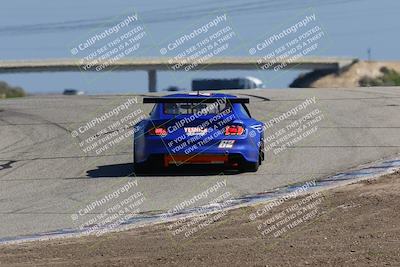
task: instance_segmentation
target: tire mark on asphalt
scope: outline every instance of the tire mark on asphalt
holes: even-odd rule
[[[18,143],[24,140],[22,139],[20,139],[16,141],[11,144],[8,145],[2,148],[0,151],[1,152],[8,149],[8,148],[12,147]]]
[[[353,93],[363,94],[368,95],[385,96],[389,97],[390,99],[393,96],[400,96],[400,94],[391,92],[379,92],[368,90],[365,88],[364,87],[362,91],[357,90],[341,89],[339,90],[342,91]]]
[[[384,99],[388,100],[396,98],[400,98],[400,96],[398,97],[386,96],[388,97],[383,96],[381,97],[357,97],[339,98],[317,98],[318,101],[334,101],[353,100],[369,100]],[[307,99],[272,99],[269,101],[276,102],[291,102],[295,101],[296,102],[304,101]]]
[[[41,141],[37,141],[33,139],[31,134],[29,135],[26,134],[26,129],[17,126],[20,126],[2,118],[0,118],[0,120],[4,122],[9,126],[16,126],[17,130],[18,128],[22,134],[26,137],[32,141],[32,144],[26,145],[21,146],[11,150],[5,151],[3,151],[7,148],[3,148],[0,152],[7,153],[14,152],[21,149],[25,149],[24,151],[17,153],[17,155],[28,152],[27,148],[35,147],[36,146],[52,139],[45,140]],[[34,120],[33,115],[8,110],[6,115],[14,115]],[[35,130],[32,129],[32,131],[29,131],[30,133]]]
[[[14,150],[8,151],[6,152],[12,152],[18,150],[23,149],[23,151],[16,153],[15,157],[18,158],[23,155],[30,152],[30,148],[35,147],[40,144],[48,142],[54,139],[55,137],[48,139],[43,140],[43,138],[40,138],[44,135],[38,130],[38,136],[35,141],[32,137],[32,133],[36,130],[29,131],[30,135],[26,134],[26,129],[21,129],[17,124],[16,128],[20,130],[23,135],[30,139],[32,144],[23,146],[18,148]],[[68,132],[69,134],[70,132],[68,129],[62,126],[47,120],[36,115],[28,114],[11,110],[6,110],[7,115],[13,115],[32,120],[40,121],[44,121],[49,123],[53,126]],[[23,167],[31,161],[26,161],[3,174],[3,178],[11,173],[12,173],[18,169]],[[11,126],[13,126],[11,122],[2,118],[1,119],[2,121]],[[4,152],[4,150],[1,151]]]
[[[61,129],[64,131],[68,132],[69,136],[71,133],[71,131],[58,123],[50,121],[41,117],[37,115],[29,114],[16,111],[10,111],[12,110],[8,111],[12,114],[19,115],[19,116],[33,120],[46,122],[47,123],[43,125],[51,125]],[[42,140],[34,143],[30,145],[26,145],[13,150],[7,151],[8,154],[8,152],[12,152],[19,149],[35,147],[38,145],[55,140],[61,137],[65,137],[65,134],[61,134],[53,137],[49,139]],[[13,126],[19,126],[19,124],[14,124],[10,122],[5,121],[8,125]],[[80,143],[82,141],[80,137],[78,136],[77,138]],[[30,137],[30,135],[25,135],[27,136],[33,141]]]
[[[0,164],[0,171],[5,169],[12,168],[11,164],[12,166],[12,164],[18,162],[14,160],[10,160],[5,163],[3,164]]]
[[[26,126],[43,125],[53,125],[51,124],[56,123],[60,125],[78,124],[79,124],[87,123],[87,121],[75,121],[67,122],[63,121],[65,122],[57,122],[35,123],[10,123],[7,125],[0,125],[0,127],[3,126]],[[120,120],[107,120],[111,122],[116,122]]]
[[[25,161],[42,160],[61,159],[87,158],[106,157],[111,157],[115,156],[128,155],[132,153],[130,152],[122,152],[114,154],[94,155],[81,155],[62,156],[42,157],[27,158],[15,159],[0,159],[0,161],[14,160],[17,161]]]

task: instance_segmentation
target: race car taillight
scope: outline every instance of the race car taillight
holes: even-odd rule
[[[244,128],[242,126],[236,125],[232,125],[230,126],[226,126],[225,129],[225,135],[240,135],[244,134]]]
[[[165,128],[161,127],[153,127],[155,128],[150,129],[149,133],[150,135],[165,136],[167,135],[167,130]]]

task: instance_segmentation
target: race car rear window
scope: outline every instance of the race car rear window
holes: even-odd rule
[[[196,114],[200,113],[204,115],[216,114],[220,113],[229,109],[231,109],[231,107],[230,103],[164,103],[164,114],[173,115],[187,115]]]

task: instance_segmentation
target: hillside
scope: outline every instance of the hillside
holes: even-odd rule
[[[340,73],[333,73],[330,71],[324,71],[318,70],[303,74],[294,80],[290,85],[290,87],[297,88],[344,88],[366,86],[387,86],[400,85],[395,81],[398,81],[400,76],[400,62],[377,62],[359,61],[341,70]]]

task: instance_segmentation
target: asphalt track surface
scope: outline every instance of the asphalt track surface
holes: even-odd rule
[[[142,192],[145,199],[139,210],[144,213],[165,211],[203,192],[220,181],[226,180],[226,187],[195,202],[194,206],[205,204],[222,193],[227,192],[236,197],[266,191],[288,184],[321,178],[352,167],[396,154],[400,152],[400,88],[326,89],[292,89],[229,91],[240,96],[250,96],[249,108],[255,118],[265,122],[286,112],[309,98],[316,97],[316,103],[309,106],[304,110],[267,130],[267,136],[316,108],[323,114],[323,119],[316,124],[318,128],[315,132],[278,154],[268,151],[264,162],[257,173],[241,173],[194,169],[134,176],[133,171],[132,138],[127,138],[111,148],[99,154],[94,151],[85,154],[79,145],[84,139],[113,122],[117,121],[128,113],[109,119],[91,132],[72,138],[71,132],[95,117],[111,110],[135,95],[97,96],[37,96],[0,101],[0,238],[25,235],[67,228],[75,228],[127,197],[134,192]],[[100,199],[130,182],[137,181],[138,186],[84,215],[79,215],[75,221],[71,218],[90,203]],[[140,109],[146,114],[152,106],[140,104],[142,95],[138,95],[139,104],[132,105],[132,109]]]

